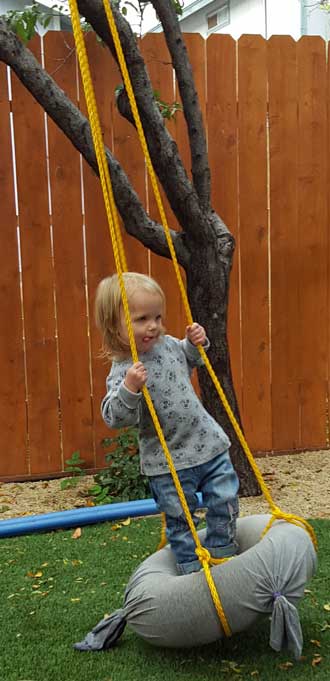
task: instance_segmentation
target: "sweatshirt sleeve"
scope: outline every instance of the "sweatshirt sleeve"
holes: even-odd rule
[[[198,348],[191,343],[187,338],[183,339],[180,342],[187,360],[189,366],[192,368],[199,366],[203,366],[204,363],[202,358],[199,353]],[[206,352],[207,352],[210,346],[210,342],[208,338],[206,338],[203,347]]]
[[[107,392],[101,403],[101,412],[103,419],[108,427],[115,428],[137,425],[139,421],[139,409],[142,398],[142,393],[134,393],[128,390],[124,384],[125,372],[115,369],[114,364],[106,381]]]

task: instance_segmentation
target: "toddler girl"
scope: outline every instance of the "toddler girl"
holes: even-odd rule
[[[104,421],[111,429],[137,425],[139,433],[139,447],[141,472],[149,478],[152,494],[160,509],[166,515],[167,537],[176,558],[179,574],[186,574],[199,570],[201,566],[195,554],[195,544],[188,526],[159,440],[141,390],[144,383],[148,388],[195,524],[199,525],[195,512],[197,505],[196,491],[202,492],[203,504],[207,510],[207,529],[204,544],[214,558],[230,557],[236,553],[237,547],[235,540],[239,482],[229,456],[230,441],[220,426],[205,409],[192,387],[190,376],[193,368],[203,364],[196,346],[200,343],[206,350],[210,346],[204,328],[195,322],[186,328],[186,338],[179,340],[164,333],[165,296],[157,282],[150,277],[138,273],[128,272],[123,275],[139,359],[137,363],[132,364],[131,355],[118,278],[116,274],[101,281],[96,294],[96,321],[103,337],[103,349],[113,364],[106,383],[107,392],[102,402],[101,409]]]

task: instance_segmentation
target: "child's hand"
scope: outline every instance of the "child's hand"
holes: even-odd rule
[[[128,369],[124,382],[127,389],[135,393],[139,392],[142,387],[146,382],[147,378],[147,372],[144,366],[141,362],[137,362]]]
[[[202,326],[197,323],[194,323],[186,328],[186,336],[191,343],[196,346],[200,344],[200,345],[204,345],[206,338],[206,334],[205,330]]]

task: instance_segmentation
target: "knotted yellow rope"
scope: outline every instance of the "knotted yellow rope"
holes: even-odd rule
[[[94,145],[99,169],[101,183],[112,242],[116,267],[118,276],[133,362],[139,361],[131,321],[126,291],[123,276],[123,272],[126,267],[122,242],[117,216],[116,206],[114,201],[110,177],[108,170],[95,98],[86,50],[76,0],[69,0],[72,24],[84,89]],[[204,551],[194,524],[191,514],[169,451],[147,387],[145,385],[142,390],[161,444],[190,530],[194,539],[210,590],[218,615],[226,635],[230,636],[230,629],[208,565],[209,553]]]
[[[104,8],[114,43],[125,86],[134,120],[142,148],[160,216],[164,229],[184,307],[188,324],[192,324],[193,320],[186,291],[178,263],[172,239],[162,201],[154,169],[152,164],[135,97],[115,22],[110,4],[107,0],[103,0]],[[315,547],[317,546],[317,540],[313,529],[307,521],[295,515],[282,512],[274,503],[240,427],[235,417],[213,368],[202,346],[197,346],[206,367],[238,438],[265,497],[275,518],[282,518],[289,522],[302,525],[309,534]]]
[[[87,56],[76,0],[69,0],[72,24],[93,138],[113,249],[133,362],[139,361],[131,321],[123,274],[127,267],[108,167]],[[166,237],[184,306],[188,323],[192,324],[193,320],[186,292],[178,264],[174,247],[145,138],[127,68],[110,4],[107,0],[103,0],[105,11],[116,49],[118,58],[135,123],[145,157],[148,170]],[[148,390],[144,385],[143,393],[168,464],[189,527],[196,545],[196,553],[203,566],[208,585],[219,617],[226,635],[230,636],[230,629],[217,592],[209,566],[224,561],[212,559],[209,553],[201,544],[188,506]],[[223,403],[240,442],[272,511],[272,518],[265,531],[265,533],[276,518],[280,518],[304,527],[310,535],[315,547],[316,539],[313,529],[305,520],[291,514],[284,514],[274,503],[238,424],[211,365],[202,346],[197,346],[220,398]]]

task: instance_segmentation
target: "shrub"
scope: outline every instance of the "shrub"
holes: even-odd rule
[[[121,430],[114,438],[105,438],[102,442],[103,447],[110,450],[105,454],[105,459],[108,464],[106,468],[97,473],[94,477],[95,484],[88,490],[88,494],[92,497],[95,504],[110,503],[114,501],[128,501],[148,497],[150,494],[149,486],[147,478],[141,475],[140,470],[138,447],[138,434],[136,428],[131,427]]]

